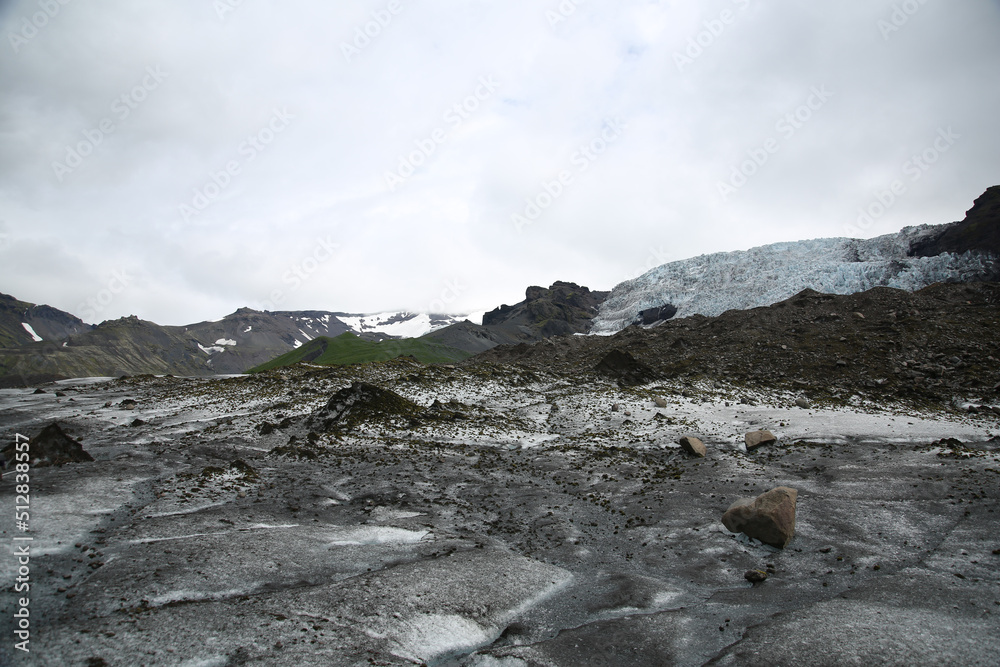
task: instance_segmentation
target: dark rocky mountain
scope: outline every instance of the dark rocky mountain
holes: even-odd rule
[[[221,320],[200,323],[179,327],[165,327],[179,336],[188,339],[201,354],[209,373],[240,373],[292,350],[309,341],[322,336],[333,337],[352,330],[329,311],[287,311],[267,312],[241,308]],[[359,335],[367,339],[378,340],[386,336],[371,333]]]
[[[538,341],[550,336],[589,332],[592,318],[597,314],[598,307],[610,292],[594,291],[570,282],[557,281],[547,288],[532,285],[526,289],[525,300],[512,306],[505,304],[484,314],[482,326],[467,321],[454,324],[425,335],[424,337],[461,350],[476,354],[496,346]]]
[[[145,373],[187,375],[207,375],[215,373],[207,363],[208,355],[200,350],[197,342],[165,327],[132,316],[104,322],[80,334],[72,335],[61,341],[43,341],[0,350],[0,386],[26,385],[55,378],[109,376]]]
[[[0,347],[7,348],[31,343],[36,341],[23,324],[30,326],[37,336],[45,340],[63,340],[69,336],[87,331],[93,327],[73,315],[47,305],[38,305],[18,300],[10,295],[0,294]]]
[[[498,327],[478,325],[468,321],[451,325],[425,335],[422,338],[471,353],[476,354],[500,345],[519,343],[519,339]]]
[[[610,292],[594,291],[570,282],[557,281],[548,288],[533,286],[527,288],[524,301],[512,306],[504,304],[483,316],[483,326],[505,333],[520,340],[536,340],[550,336],[589,332],[592,318],[597,314],[598,307]]]
[[[990,252],[1000,256],[1000,185],[988,188],[980,197],[976,199],[972,208],[968,210],[963,221],[942,226],[940,232],[922,239],[911,246],[910,256],[925,257],[935,256],[947,252],[961,254],[970,251],[981,251]]]
[[[35,306],[4,295],[0,302],[0,333],[7,341],[0,348],[0,386],[23,386],[62,378],[148,374],[169,374],[191,376],[240,373],[271,360],[319,337],[334,337],[353,330],[337,317],[346,314],[323,311],[258,311],[243,307],[220,320],[202,322],[185,326],[165,326],[131,317],[90,325],[69,314],[47,306]],[[377,341],[393,337],[375,330],[355,332],[362,339]],[[20,322],[27,322],[42,340],[36,342]]]

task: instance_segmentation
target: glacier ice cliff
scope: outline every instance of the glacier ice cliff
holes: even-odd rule
[[[929,257],[910,257],[912,243],[940,232],[941,225],[921,225],[870,239],[833,238],[777,243],[741,251],[716,253],[663,264],[636,278],[619,283],[602,304],[590,332],[596,334],[612,334],[630,325],[643,310],[669,303],[678,309],[675,318],[698,314],[714,316],[732,309],[744,309],[769,305],[788,298],[806,288],[825,293],[850,294],[882,285],[913,291],[937,282],[955,282],[994,279],[1000,269],[1000,260],[993,253],[971,250],[961,254],[945,253]]]

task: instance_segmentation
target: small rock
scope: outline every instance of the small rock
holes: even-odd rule
[[[866,318],[865,317],[862,313],[858,312],[854,312],[853,315],[858,318],[863,320]]]
[[[32,393],[35,395],[41,394],[45,394],[46,393],[43,389],[39,388]]]
[[[667,407],[667,403],[665,399],[661,397],[656,397],[654,400],[655,406],[658,407],[663,408]]]
[[[620,411],[621,407],[620,404],[615,403],[611,406],[611,410],[612,412],[616,412]]]
[[[699,457],[705,457],[707,452],[706,446],[704,444],[700,439],[692,436],[682,436],[678,442],[683,450],[692,455]]]
[[[745,436],[745,443],[747,451],[749,451],[761,446],[773,444],[778,440],[769,430],[757,430],[759,431],[748,432]]]
[[[631,416],[632,413],[629,411],[625,411],[624,414],[626,417]]]
[[[65,393],[60,391],[56,391],[55,394],[56,397],[65,397],[66,395]]]
[[[753,584],[760,583],[764,581],[768,578],[768,573],[761,570],[753,569],[755,570],[748,570],[744,575],[745,579]]]
[[[812,407],[811,401],[804,397],[800,397],[795,400],[795,404],[799,407],[803,409],[808,409]]]
[[[729,531],[735,533],[741,532],[766,544],[783,549],[794,537],[797,490],[781,486],[768,491],[754,499],[741,499],[732,504],[723,515],[722,522]]]
[[[835,365],[843,367],[848,365],[847,361],[842,359],[838,359]]]
[[[122,409],[127,410],[132,410],[136,409],[137,405],[136,401],[132,399],[124,399],[119,405]]]

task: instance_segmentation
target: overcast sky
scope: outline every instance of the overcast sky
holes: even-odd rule
[[[372,312],[397,309],[465,313],[520,301],[527,286],[565,280],[604,290],[665,261],[783,241],[832,236],[876,236],[910,225],[958,220],[987,186],[1000,183],[1000,0],[845,0],[835,3],[747,0],[688,3],[647,0],[359,0],[348,2],[241,0],[0,0],[0,291],[75,313],[91,323],[131,314],[166,325],[220,318],[239,307]]]

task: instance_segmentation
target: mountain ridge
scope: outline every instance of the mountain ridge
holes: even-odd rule
[[[453,316],[402,312],[361,315],[315,310],[270,312],[241,308],[221,319],[182,326],[163,326],[131,316],[91,326],[72,314],[0,294],[0,385],[27,384],[64,377],[153,373],[204,375],[245,372],[322,337],[334,338],[349,331],[370,342],[405,336],[475,355],[501,345],[513,345],[589,333],[612,334],[634,324],[657,327],[667,320],[698,315],[708,316],[772,305],[807,289],[828,294],[853,294],[884,285],[914,292],[933,284],[1000,280],[1000,186],[992,186],[976,199],[963,221],[939,225],[921,225],[871,239],[832,238],[778,243],[742,251],[710,254],[662,265],[605,293],[560,280],[547,287],[529,286],[523,302],[510,306],[504,304],[484,314],[481,325]]]

